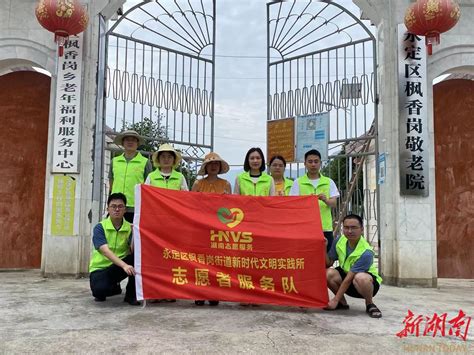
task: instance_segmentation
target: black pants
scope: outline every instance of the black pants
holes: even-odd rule
[[[325,238],[326,238],[328,242],[327,245],[327,252],[328,254],[330,250],[334,240],[333,233],[332,231],[324,231],[323,233]]]
[[[119,286],[120,281],[128,277],[129,278],[126,289],[125,299],[130,300],[136,299],[135,278],[136,277],[127,275],[123,269],[114,264],[105,269],[93,271],[90,275],[90,285],[93,296],[99,299],[104,299],[109,296],[116,294]],[[133,254],[131,254],[122,259],[126,263],[130,265],[134,265],[134,261]]]
[[[130,223],[133,224],[134,214],[134,212],[126,212],[124,215],[125,220]]]
[[[352,282],[349,287],[346,291],[345,293],[349,296],[356,298],[364,298],[357,290]],[[377,281],[375,276],[369,273],[368,274],[372,276],[373,290],[373,295],[371,296],[375,296],[378,292],[380,285]],[[338,271],[340,275],[342,280],[344,280],[347,275],[341,267],[334,268]]]

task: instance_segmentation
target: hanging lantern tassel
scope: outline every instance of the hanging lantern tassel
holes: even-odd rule
[[[84,31],[87,26],[88,20],[88,15],[83,5],[82,6],[78,0],[39,0],[35,12],[37,18],[42,27],[55,34],[55,41],[58,45],[58,55],[62,57],[65,43],[71,35],[76,35]]]
[[[440,41],[440,34],[446,32],[456,25],[460,17],[460,10],[459,6],[455,0],[418,0],[409,6],[406,11],[404,21],[408,31],[410,33],[421,36],[425,36],[425,41],[428,53],[430,56],[432,53],[432,49],[433,45],[439,45]]]
[[[432,55],[432,49],[433,45],[439,45],[440,43],[440,33],[438,32],[432,32],[427,34],[426,33],[425,42],[427,47],[428,53],[428,55]]]
[[[64,52],[64,46],[69,37],[67,34],[67,33],[60,31],[56,31],[55,34],[55,41],[58,45],[58,53],[59,57],[62,57]]]

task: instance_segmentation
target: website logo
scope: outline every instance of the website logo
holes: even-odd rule
[[[217,212],[218,219],[224,224],[226,224],[228,228],[233,228],[242,222],[243,218],[244,218],[244,214],[242,210],[238,208],[234,208],[228,209],[224,207],[221,207]]]

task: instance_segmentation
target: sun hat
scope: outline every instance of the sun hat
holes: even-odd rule
[[[197,174],[200,175],[206,175],[206,165],[209,163],[216,161],[220,162],[221,167],[219,173],[220,174],[227,173],[229,170],[229,166],[227,162],[221,158],[218,154],[214,152],[211,152],[206,155],[204,160]]]
[[[182,157],[180,152],[175,149],[172,145],[168,143],[165,143],[160,145],[157,151],[153,153],[152,158],[155,167],[159,167],[159,165],[158,156],[160,152],[170,152],[174,153],[175,157],[173,168],[177,167],[181,161]]]
[[[115,136],[114,143],[118,145],[123,145],[123,139],[127,137],[133,137],[137,139],[138,141],[138,146],[140,146],[144,144],[144,140],[136,131],[132,130],[125,130]]]

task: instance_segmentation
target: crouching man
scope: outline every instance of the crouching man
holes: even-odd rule
[[[128,277],[124,301],[132,305],[139,305],[136,299],[135,282],[135,275],[133,255],[131,246],[132,236],[132,231],[131,224],[124,219],[127,203],[125,195],[121,193],[115,193],[110,195],[107,202],[107,206],[109,217],[103,220],[95,226],[93,233],[93,243],[94,247],[89,268],[90,276],[90,285],[92,294],[97,302],[105,301],[106,297],[121,294],[120,281]]]
[[[352,297],[365,299],[366,311],[371,318],[378,318],[382,317],[382,313],[373,302],[373,298],[378,292],[382,279],[378,274],[376,266],[374,264],[374,253],[372,248],[363,236],[363,222],[361,217],[354,214],[350,214],[345,217],[343,223],[343,234],[333,244],[328,254],[326,254],[327,278],[327,283],[328,287],[335,295],[327,305],[326,310],[345,309],[350,309],[345,299],[344,293]],[[335,268],[330,268],[333,264],[335,260],[339,260],[339,266]]]

